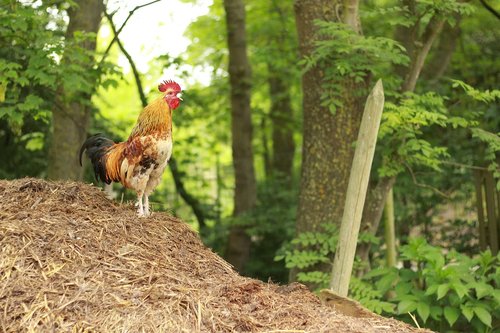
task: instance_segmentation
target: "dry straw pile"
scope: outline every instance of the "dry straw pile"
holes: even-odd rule
[[[367,318],[356,318],[340,314],[334,309],[321,305],[317,298],[300,285],[278,286],[239,276],[225,261],[204,246],[196,233],[181,221],[162,213],[156,213],[150,218],[138,219],[132,206],[117,204],[107,199],[98,188],[75,182],[50,182],[34,179],[21,179],[13,181],[0,181],[0,331],[9,332],[248,332],[412,332],[417,330],[399,322],[375,316]]]

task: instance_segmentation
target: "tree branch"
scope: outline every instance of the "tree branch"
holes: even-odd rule
[[[447,199],[450,199],[450,195],[447,194],[434,187],[427,184],[420,183],[418,182],[414,173],[410,166],[406,163],[404,163],[410,174],[412,178],[414,185],[415,185],[422,188],[426,188],[431,190],[438,194]]]
[[[199,224],[201,230],[206,228],[205,217],[205,213],[201,207],[200,202],[185,189],[182,179],[183,173],[178,170],[177,163],[175,159],[172,156],[168,163],[170,170],[172,174],[177,191],[186,203],[191,207],[193,212],[196,217]]]
[[[500,14],[484,0],[480,0],[481,4],[491,13],[498,19],[500,19]]]
[[[412,57],[411,65],[401,90],[404,92],[410,91],[410,92],[414,91],[416,84],[423,67],[426,58],[429,52],[434,41],[438,35],[442,28],[444,24],[444,20],[435,16],[433,16],[427,25],[423,34],[420,47],[416,49]]]
[[[475,170],[482,170],[487,171],[488,169],[488,168],[471,165],[464,164],[455,162],[447,161],[441,161],[440,163],[458,167]]]
[[[182,173],[178,170],[176,160],[172,156],[169,161],[168,165],[172,174],[177,191],[183,199],[191,208],[199,223],[200,229],[206,229],[205,214],[199,201],[186,190],[182,178]],[[105,15],[109,21],[117,43],[120,49],[127,59],[132,69],[136,84],[143,107],[146,107],[148,103],[142,85],[139,72],[131,56],[126,50],[117,35],[118,32],[112,20],[112,15],[106,12]]]
[[[147,106],[148,103],[144,93],[144,90],[142,86],[142,82],[140,78],[140,74],[135,64],[135,63],[130,55],[126,50],[123,45],[121,41],[118,37],[118,33],[114,24],[112,20],[112,15],[106,12],[105,11],[105,15],[109,22],[115,37],[114,37],[120,49],[124,55],[127,59],[131,67],[137,86],[138,91],[143,107]]]
[[[425,76],[433,81],[437,81],[442,77],[449,65],[453,54],[455,50],[457,41],[461,32],[460,26],[461,16],[458,14],[454,16],[456,20],[456,24],[452,26],[448,23],[445,24],[441,33],[439,43],[434,51],[434,55],[425,67],[424,72]]]
[[[161,1],[162,0],[155,0],[145,4],[136,6],[135,8],[130,11],[127,17],[120,27],[114,34],[114,36],[104,52],[102,57],[97,67],[97,69],[99,69],[107,56],[112,46],[117,40],[119,35],[129,20],[133,15],[136,11],[140,9]],[[105,15],[110,22],[112,22],[111,20],[115,13],[110,14],[106,13]]]

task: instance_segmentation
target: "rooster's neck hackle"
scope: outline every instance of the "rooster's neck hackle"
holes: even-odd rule
[[[129,140],[137,136],[152,135],[164,136],[169,134],[172,129],[172,124],[171,120],[172,112],[162,95],[160,96],[145,107],[139,116],[136,124],[129,138]]]

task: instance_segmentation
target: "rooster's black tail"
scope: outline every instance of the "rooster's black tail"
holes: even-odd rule
[[[87,139],[83,144],[80,150],[79,161],[82,166],[82,156],[85,150],[87,156],[91,161],[94,171],[96,180],[98,181],[100,180],[110,185],[111,181],[106,176],[106,155],[109,147],[115,144],[113,141],[105,137],[103,134],[99,133],[92,136]]]

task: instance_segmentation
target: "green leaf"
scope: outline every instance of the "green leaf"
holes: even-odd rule
[[[450,288],[449,284],[440,284],[437,290],[437,300],[441,299],[442,298],[446,295]]]
[[[426,289],[425,295],[431,295],[437,292],[438,287],[440,286],[436,284],[432,284],[432,286],[431,284],[427,290]]]
[[[453,283],[452,286],[455,291],[461,300],[466,294],[467,294],[469,289],[468,289],[466,285],[459,283]]]
[[[472,308],[471,308],[467,306],[462,305],[461,307],[462,313],[469,323],[471,321],[474,315]]]
[[[393,273],[395,272],[390,272],[385,276],[380,279],[376,284],[377,289],[383,291],[381,292],[385,292],[391,289],[392,289],[392,285],[393,285],[397,278],[397,274]]]
[[[488,295],[491,295],[493,292],[494,291],[492,286],[485,283],[482,283],[478,282],[474,284],[474,288],[476,291],[477,298],[480,299]]]
[[[477,306],[472,309],[477,316],[486,326],[491,327],[491,323],[492,319],[491,315],[487,310],[482,307],[478,306]]]
[[[431,306],[431,310],[430,314],[433,319],[437,321],[439,321],[441,320],[441,316],[443,312],[442,308],[439,306]]]
[[[417,303],[415,301],[409,300],[402,300],[398,305],[398,313],[401,314],[409,312],[415,311],[417,307]]]
[[[274,261],[280,261],[284,259],[285,257],[285,255],[277,255],[274,257]]]
[[[444,309],[444,315],[446,319],[450,326],[451,328],[458,318],[460,314],[460,311],[456,308],[448,306],[447,305]]]
[[[496,302],[500,304],[500,291],[499,289],[495,289],[492,293],[493,298],[495,301]]]
[[[395,291],[398,296],[400,297],[407,294],[411,291],[412,287],[412,283],[400,282],[395,286]]]
[[[424,324],[427,320],[430,314],[430,308],[428,304],[427,303],[419,302],[417,306],[417,312],[424,322]]]

